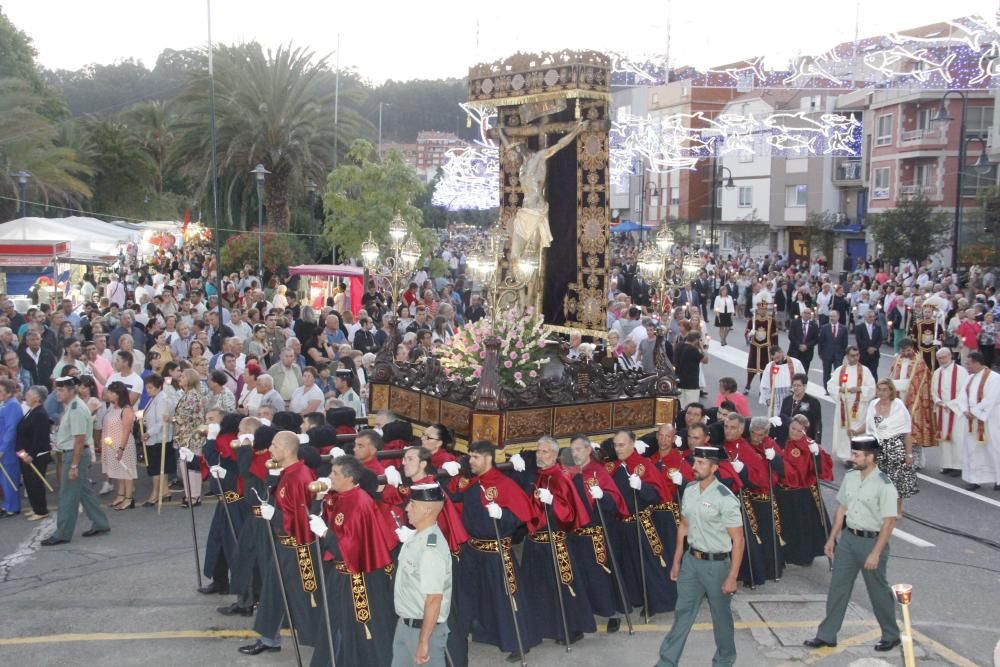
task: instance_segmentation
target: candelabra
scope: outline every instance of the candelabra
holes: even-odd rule
[[[637,260],[638,269],[642,277],[656,286],[661,310],[666,298],[675,296],[682,284],[693,279],[701,267],[696,257],[683,255],[675,253],[673,234],[665,225],[657,232],[654,243],[649,244],[638,253]]]
[[[481,283],[483,292],[483,302],[491,317],[495,317],[504,309],[512,307],[520,301],[521,293],[529,287],[536,277],[540,266],[540,249],[536,243],[529,244],[521,257],[512,258],[505,270],[504,263],[504,254],[508,238],[503,225],[498,223],[490,232],[485,241],[468,256],[467,264],[473,276]]]
[[[419,245],[413,237],[408,238],[407,225],[398,212],[389,225],[390,253],[382,260],[378,244],[374,240],[370,232],[367,240],[361,244],[362,260],[371,277],[381,279],[389,283],[392,302],[396,303],[404,286],[403,281],[408,280],[421,254]]]

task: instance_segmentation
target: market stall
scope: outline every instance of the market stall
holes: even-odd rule
[[[325,303],[327,297],[334,295],[338,284],[343,282],[347,287],[347,302],[353,315],[357,316],[362,306],[362,298],[364,291],[364,269],[360,267],[347,265],[302,265],[289,268],[289,275],[304,277],[307,282],[303,285],[300,281],[300,291],[305,294],[305,301],[318,310],[322,308]]]

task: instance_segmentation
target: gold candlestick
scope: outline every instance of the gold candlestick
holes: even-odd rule
[[[908,584],[896,584],[892,586],[893,592],[903,611],[904,629],[904,634],[901,636],[905,667],[915,667],[915,661],[911,621],[909,611],[909,606],[912,599],[912,585]]]

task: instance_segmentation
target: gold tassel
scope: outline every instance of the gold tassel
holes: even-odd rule
[[[762,545],[762,541],[759,535],[755,535],[755,538],[758,545]]]
[[[311,592],[310,597],[311,607],[315,608],[317,605],[314,594],[312,593]]]
[[[575,117],[577,120],[581,119],[581,112],[580,99],[578,98],[576,99],[575,112]]]
[[[611,574],[611,570],[605,565],[601,565],[601,567],[607,574]]]
[[[666,567],[666,564],[662,556],[663,555],[659,556],[660,566],[664,568]]]
[[[570,593],[572,597],[576,597],[575,591],[574,590],[572,586],[567,584],[567,588],[568,588]]]
[[[780,546],[784,547],[787,543],[785,541],[782,536],[779,535],[779,542]]]
[[[510,598],[511,604],[515,613],[518,611],[516,600],[512,595]]]
[[[367,640],[371,640],[372,636],[368,627],[367,623],[364,624],[364,625],[366,637]]]

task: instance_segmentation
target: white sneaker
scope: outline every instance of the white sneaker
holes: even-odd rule
[[[113,485],[106,480],[99,490],[98,494],[102,496],[108,494],[114,489]]]

